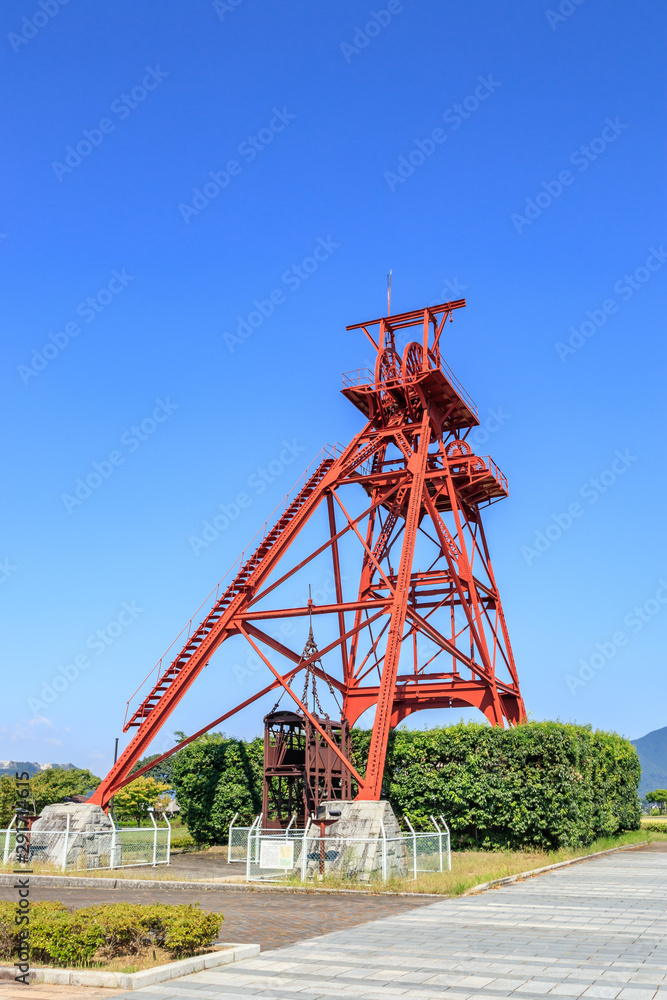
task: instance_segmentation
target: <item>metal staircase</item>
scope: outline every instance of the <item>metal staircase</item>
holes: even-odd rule
[[[218,625],[222,617],[234,599],[248,588],[251,578],[279,537],[314,491],[335,461],[330,457],[323,460],[301,490],[287,506],[278,520],[263,539],[253,554],[241,567],[236,576],[195,631],[189,636],[180,652],[160,677],[151,691],[123,727],[124,732],[143,723],[155,708],[179,676],[201,644]]]

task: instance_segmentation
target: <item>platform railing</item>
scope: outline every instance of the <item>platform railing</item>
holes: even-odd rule
[[[367,387],[379,390],[393,388],[403,381],[412,382],[418,380],[424,373],[421,369],[408,376],[401,375],[397,378],[390,379],[383,382],[375,382],[375,374],[369,368],[362,368],[343,373],[343,388]],[[478,408],[470,395],[465,389],[446,362],[440,357],[435,367],[439,369],[462,401],[478,420]],[[433,370],[433,358],[430,357],[431,370]]]

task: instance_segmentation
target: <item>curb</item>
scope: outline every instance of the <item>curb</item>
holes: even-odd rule
[[[94,888],[115,889],[169,889],[178,890],[268,892],[309,893],[334,893],[351,894],[367,896],[369,892],[362,890],[289,886],[261,883],[239,883],[219,882],[152,880],[79,877],[43,875],[30,875],[30,887]],[[13,886],[17,875],[0,874],[0,886]],[[430,895],[440,899],[442,894],[408,893],[394,893],[380,893],[386,895]]]
[[[260,944],[235,944],[231,943],[224,946],[225,950],[166,964],[155,968],[132,974],[93,970],[80,970],[37,968],[31,971],[30,981],[34,983],[106,987],[119,987],[133,990],[163,982],[193,973],[233,963],[245,959],[254,957],[260,953]]]
[[[483,883],[466,890],[460,895],[467,896],[486,891],[491,888],[510,884],[523,879],[583,862],[609,854],[644,846],[651,842],[647,840],[597,852],[550,865]]]

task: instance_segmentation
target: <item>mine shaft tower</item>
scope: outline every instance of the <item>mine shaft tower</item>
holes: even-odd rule
[[[507,480],[490,457],[476,456],[466,438],[479,422],[477,408],[441,357],[446,322],[466,303],[463,299],[349,326],[363,332],[375,351],[375,367],[345,374],[343,393],[363,414],[366,424],[347,447],[325,449],[278,512],[215,590],[201,618],[194,618],[163,657],[145,681],[149,690],[126,715],[124,731],[135,730],[134,736],[90,800],[105,807],[115,792],[153,765],[129,775],[214,653],[231,637],[242,637],[266,667],[268,684],[166,753],[160,761],[265,695],[278,692],[328,752],[328,769],[335,760],[342,789],[352,787],[359,799],[379,800],[389,731],[413,712],[423,709],[475,706],[495,726],[524,721],[525,710],[481,517],[481,509],[507,496]],[[327,684],[338,701],[343,728],[353,725],[368,709],[376,708],[365,775],[360,775],[349,758],[349,743],[298,695],[296,684],[305,671]],[[294,605],[295,585],[326,558],[334,579],[331,603]],[[309,620],[326,635],[326,641],[305,655],[271,634],[276,618],[296,622],[295,633],[304,635]],[[233,686],[220,663],[220,707]],[[353,546],[356,561],[350,577]]]

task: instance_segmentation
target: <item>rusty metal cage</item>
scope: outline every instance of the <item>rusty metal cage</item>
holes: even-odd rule
[[[289,711],[273,711],[264,718],[264,778],[262,812],[266,828],[285,828],[294,815],[297,826],[303,827],[308,817],[315,813],[321,801],[332,800],[349,800],[352,796],[350,772],[305,715]],[[318,724],[347,758],[350,753],[349,725],[346,720],[333,720],[326,717],[317,717]]]

